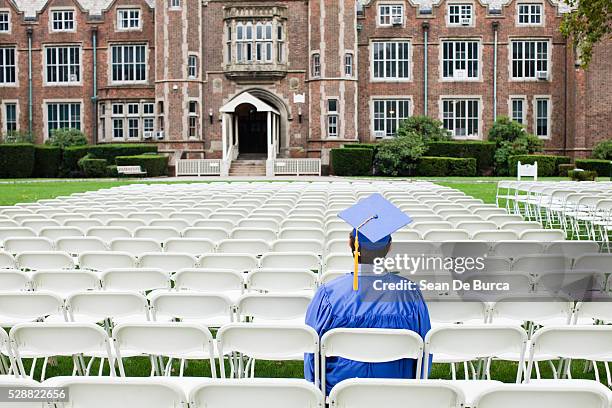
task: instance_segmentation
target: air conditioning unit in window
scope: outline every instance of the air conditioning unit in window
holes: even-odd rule
[[[157,133],[156,131],[156,136],[158,140],[163,140],[165,136],[164,131],[158,131]]]
[[[537,79],[540,80],[548,80],[548,72],[546,71],[538,71],[537,74]]]
[[[77,75],[75,74],[70,74],[69,79],[70,82],[77,82],[78,80]]]
[[[392,25],[395,26],[400,26],[403,24],[403,20],[402,16],[393,16],[392,19]]]
[[[463,26],[467,26],[471,25],[471,18],[461,18],[460,20],[460,24]]]
[[[453,78],[458,79],[466,79],[467,77],[467,70],[461,70],[455,69],[454,72]]]
[[[376,138],[384,138],[385,136],[385,132],[383,131],[375,131],[374,134]]]
[[[151,131],[147,131],[143,132],[143,138],[146,139],[152,139],[154,135],[155,132]]]

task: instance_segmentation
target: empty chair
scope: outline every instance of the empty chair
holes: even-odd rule
[[[520,235],[524,231],[534,229],[541,229],[542,225],[538,222],[534,221],[512,221],[504,223],[500,226],[500,229],[505,230],[512,230],[516,232]]]
[[[347,239],[335,239],[333,240],[328,240],[326,246],[326,253],[351,253],[351,249],[349,243]]]
[[[155,268],[160,269],[166,272],[173,273],[182,269],[195,268],[197,264],[197,261],[195,257],[191,255],[182,253],[146,253],[141,256],[139,263],[139,266],[143,268]]]
[[[521,232],[519,236],[521,240],[528,240],[548,242],[561,240],[565,240],[565,234],[562,230],[544,229],[528,229]]]
[[[207,326],[218,327],[233,321],[233,305],[232,301],[228,296],[221,294],[207,293],[192,291],[180,290],[182,291],[155,291],[150,295],[152,320],[157,321],[166,321],[174,319],[178,319],[188,322],[197,322]]]
[[[326,241],[329,242],[335,240],[343,240],[346,242],[348,242],[350,230],[342,229],[331,229],[333,230],[328,230],[326,234]],[[419,238],[416,239],[420,239],[420,236]]]
[[[12,254],[16,254],[27,251],[54,251],[53,243],[49,239],[45,238],[23,237],[17,238],[9,238],[4,241],[4,250]]]
[[[154,227],[169,227],[177,230],[182,231],[190,226],[190,223],[185,220],[181,219],[153,219],[149,224],[149,226]]]
[[[324,243],[326,235],[323,230],[319,228],[284,228],[279,233],[279,239],[311,239],[318,240]]]
[[[185,253],[197,257],[210,253],[215,252],[215,243],[211,240],[203,238],[170,238],[162,245],[164,246],[163,251],[169,253]]]
[[[556,241],[549,243],[545,250],[545,253],[550,254],[557,254],[566,256],[566,257],[574,259],[585,254],[594,254],[599,252],[599,246],[597,242],[593,241],[576,241],[562,240],[560,241]]]
[[[76,218],[74,219],[68,219],[63,222],[63,226],[68,227],[73,227],[77,228],[86,233],[89,229],[94,228],[103,227],[104,223],[98,219]]]
[[[544,253],[545,249],[545,244],[541,242],[536,241],[514,240],[509,241],[497,241],[492,246],[492,251],[495,256],[505,257],[514,259],[521,256],[528,255],[535,255]]]
[[[569,268],[569,260],[561,255],[538,254],[540,255],[528,255],[517,257],[512,266],[512,270],[531,274],[535,276],[545,273],[556,272],[566,272]]]
[[[317,275],[310,270],[302,269],[294,269],[290,268],[276,269],[264,268],[266,269],[257,269],[249,273],[247,277],[247,290],[266,293],[271,292],[290,292],[313,291],[316,289]]]
[[[220,242],[217,247],[217,251],[220,253],[243,253],[258,256],[270,251],[271,249],[270,245],[263,239],[228,239]]]
[[[229,233],[222,229],[214,228],[210,228],[193,227],[183,230],[183,237],[186,238],[207,239],[215,243],[219,242],[229,237]]]
[[[302,252],[288,252],[286,253],[277,252],[273,253],[268,253],[263,255],[260,261],[261,268],[284,268],[301,269],[319,271],[320,267],[320,260],[316,255]]]
[[[237,300],[240,295],[244,292],[244,278],[242,273],[233,270],[223,269],[188,269],[177,272],[174,278],[175,284],[175,288],[181,290],[190,290],[215,294],[223,294],[229,297],[233,301]]]
[[[503,208],[474,208],[473,213],[482,217],[486,219],[488,216],[495,215],[503,215],[507,214],[507,210]]]
[[[400,230],[393,233],[392,236],[392,240],[395,241],[401,241],[418,240],[422,239],[422,236],[420,232],[413,230],[407,230],[403,229],[405,230]]]
[[[473,323],[482,324],[486,323],[488,319],[489,307],[485,302],[473,300],[452,299],[441,299],[428,299],[427,304],[429,314],[432,325],[466,323]]]
[[[63,299],[57,295],[49,292],[3,292],[0,292],[0,327],[10,327],[17,323],[41,320],[49,316],[55,316],[64,318]]]
[[[496,223],[499,227],[508,222],[517,222],[524,221],[523,217],[521,215],[511,214],[492,214],[494,215],[489,215],[484,218],[488,221],[490,221]]]
[[[440,229],[453,229],[453,225],[449,222],[443,221],[432,221],[428,222],[415,222],[410,225],[411,229],[415,230],[423,234],[429,230]]]
[[[236,305],[236,312],[239,321],[252,321],[256,323],[261,323],[273,321],[293,321],[300,324],[304,321],[307,309],[312,299],[312,295],[302,294],[268,294],[248,293],[240,297]]]
[[[574,323],[581,324],[597,324],[600,322],[608,323],[612,321],[612,308],[607,300],[610,299],[602,299],[605,301],[597,301],[597,299],[592,299],[595,301],[586,301],[578,303],[575,308],[575,313],[573,317]],[[0,280],[2,276],[0,272]]]
[[[59,222],[51,219],[43,219],[39,220],[25,220],[21,223],[21,227],[30,228],[39,234],[43,228],[52,227],[57,227],[61,226]]]
[[[477,232],[472,235],[472,239],[491,242],[505,240],[517,240],[520,238],[516,232],[509,230],[482,230]]]
[[[0,286],[1,290],[6,292],[13,291],[24,291],[29,289],[30,279],[28,274],[18,270],[0,269]]]
[[[410,359],[415,360],[415,374],[420,377],[423,353],[423,340],[419,334],[410,330],[400,329],[356,328],[337,328],[328,331],[321,337],[321,365],[322,369],[321,384],[322,391],[327,394],[331,391],[332,386],[326,384],[326,358],[331,357],[338,357],[354,361],[374,363],[389,362],[404,359]],[[318,368],[315,362],[315,370]],[[363,348],[365,344],[369,345]]]
[[[208,228],[221,229],[229,232],[234,229],[236,224],[232,221],[228,220],[216,219],[204,219],[206,220],[201,220],[192,225],[197,228]]]
[[[70,237],[83,237],[84,233],[80,228],[74,227],[60,226],[62,227],[50,227],[42,228],[39,232],[39,236],[55,241],[61,238]]]
[[[142,294],[131,292],[106,290],[104,291],[86,291],[76,292],[67,297],[66,302],[67,317],[69,321],[76,322],[85,322],[98,323],[103,322],[108,319],[112,325],[125,321],[145,321],[149,320],[149,308],[147,300]]]
[[[160,243],[153,239],[147,238],[119,238],[111,241],[109,246],[111,251],[125,252],[130,254],[135,257],[139,257],[146,253],[161,252],[161,247]]]
[[[25,237],[36,237],[37,233],[33,229],[29,228],[21,227],[0,227],[0,242],[2,242],[8,238]]]
[[[19,223],[13,220],[9,219],[0,218],[0,227],[4,228],[8,228],[19,227],[20,225]]]
[[[246,239],[250,240],[257,239],[262,240],[266,242],[274,242],[277,238],[277,234],[275,230],[262,228],[235,228],[231,234],[231,239]]]
[[[96,271],[103,271],[118,268],[132,268],[136,266],[137,261],[132,255],[126,252],[104,251],[83,252],[79,256],[79,265],[81,269],[88,269]]]
[[[163,218],[165,216],[160,212],[152,211],[149,211],[145,212],[132,212],[126,216],[128,219],[139,220],[143,222],[143,225],[148,225],[152,220],[157,219]]]
[[[577,271],[590,271],[603,273],[607,274],[611,273],[612,258],[612,254],[608,253],[603,254],[591,253],[587,253],[576,258],[574,262],[573,269]]]
[[[241,220],[238,224],[238,228],[250,228],[265,229],[269,229],[274,231],[278,231],[279,225],[277,221],[273,219],[269,219],[263,216],[258,216],[258,218],[249,218]]]
[[[486,230],[493,230],[497,229],[497,225],[490,221],[466,221],[455,224],[455,228],[466,230],[471,235],[479,231]]]
[[[571,319],[574,307],[573,303],[569,299],[559,298],[554,298],[550,296],[543,296],[539,299],[537,295],[531,295],[523,296],[515,295],[504,297],[500,297],[491,307],[490,319],[493,324],[517,324],[522,325],[528,322],[534,323],[538,325],[561,324],[569,324]]]
[[[288,228],[312,228],[314,227],[318,228],[322,228],[323,224],[320,219],[298,218],[287,218],[281,223],[280,227],[281,229]]]
[[[172,219],[176,219],[185,221],[188,225],[192,225],[196,222],[200,220],[205,219],[206,217],[212,210],[207,211],[202,209],[198,211],[187,211],[181,212],[171,213],[168,218]]]
[[[104,224],[110,220],[113,219],[118,219],[123,217],[122,213],[105,211],[103,212],[98,212],[90,213],[88,217],[90,219],[95,219],[100,221]]]
[[[241,272],[249,271],[258,267],[258,261],[253,255],[243,254],[220,254],[217,253],[205,255],[200,259],[199,264],[200,268],[208,268],[229,269]]]
[[[144,292],[156,289],[169,289],[171,284],[168,274],[161,269],[149,268],[117,268],[115,269],[108,269],[101,273],[102,288],[106,290],[137,292]]]
[[[33,273],[31,277],[32,286],[34,290],[48,291],[59,295],[65,298],[72,293],[79,291],[99,289],[100,285],[98,276],[94,273],[90,271],[72,270],[59,270],[57,271],[38,271]]]
[[[348,254],[344,254],[331,253],[326,256],[324,263],[324,269],[326,272],[331,271],[344,271],[342,272],[352,271],[354,266],[354,259],[352,255]]]
[[[170,227],[156,227],[151,226],[147,227],[141,227],[137,228],[134,232],[134,238],[148,238],[156,240],[160,244],[171,238],[178,238],[182,235],[180,233],[177,229]]]
[[[455,226],[460,223],[467,222],[480,222],[484,221],[484,219],[477,215],[471,214],[469,215],[450,215],[445,217],[444,220],[448,222],[449,222]]]
[[[217,378],[215,365],[214,340],[209,330],[204,325],[181,322],[164,323],[160,322],[139,323],[119,324],[113,329],[113,338],[115,345],[120,375],[126,377],[122,356],[137,352],[141,354],[153,356],[162,356],[180,360],[199,360],[206,359],[210,361],[211,377]],[[160,368],[156,358],[152,358],[154,372],[158,375],[170,376],[171,363],[164,368]],[[180,376],[182,376],[184,365],[181,363]]]
[[[136,229],[148,225],[143,221],[138,219],[121,218],[117,219],[113,219],[106,221],[106,225],[110,227],[120,227],[125,228],[133,234]]]
[[[17,263],[21,269],[35,270],[66,269],[72,269],[75,265],[70,255],[64,252],[54,251],[24,251],[17,255],[16,260]]]
[[[430,241],[446,241],[469,240],[470,236],[468,231],[459,229],[454,229],[432,229],[427,231],[423,233],[423,239]]]
[[[86,237],[96,237],[102,239],[104,242],[109,243],[114,239],[123,238],[128,238],[132,237],[132,233],[127,228],[121,227],[94,227],[87,229]]]
[[[66,252],[73,256],[78,256],[84,252],[99,251],[105,251],[108,249],[104,241],[99,238],[93,237],[68,237],[64,238],[59,238],[55,244],[57,250]]]
[[[271,250],[275,252],[309,252],[313,254],[320,255],[323,253],[323,244],[321,241],[309,239],[299,240],[301,239],[281,239],[273,242]]]

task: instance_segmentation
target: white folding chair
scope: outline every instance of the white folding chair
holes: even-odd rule
[[[316,255],[322,255],[324,251],[323,243],[317,240],[307,239],[302,240],[296,239],[280,239],[282,240],[277,240],[272,243],[272,252],[298,252],[300,251],[309,252]]]
[[[429,241],[449,241],[466,240],[470,239],[469,231],[458,229],[454,229],[431,229],[423,233],[423,239]]]
[[[215,253],[205,255],[200,258],[199,265],[200,268],[215,269],[213,268],[225,269],[229,269],[241,272],[249,271],[258,267],[258,261],[255,256],[246,254],[221,254]]]
[[[320,228],[286,228],[280,230],[278,238],[281,239],[310,239],[317,240],[321,242],[325,242],[326,236],[325,232]]]
[[[8,238],[23,237],[36,237],[37,233],[33,229],[29,228],[19,227],[0,227],[0,242],[2,242]]]
[[[455,228],[466,230],[471,235],[477,232],[485,230],[493,230],[497,229],[497,225],[493,222],[489,221],[466,221],[455,224]]]
[[[3,292],[0,292],[0,327],[10,327],[19,323],[42,320],[48,317],[55,317],[64,318],[64,303],[63,299],[54,293],[46,292]]]
[[[317,275],[310,270],[304,269],[282,268],[284,269],[270,268],[263,268],[251,271],[247,276],[247,289],[250,291],[265,293],[273,292],[278,293],[302,292],[304,291],[311,292],[316,289]]]
[[[155,240],[148,238],[119,238],[111,241],[109,247],[111,251],[124,252],[128,253],[135,257],[139,257],[146,253],[161,252],[162,249],[160,243]]]
[[[70,295],[66,300],[66,308],[68,320],[72,322],[104,323],[109,333],[112,325],[124,322],[140,322],[149,320],[149,308],[147,300],[142,294],[131,292],[121,292],[109,290],[103,291],[91,291],[77,292]]]
[[[229,297],[234,303],[244,291],[244,280],[243,273],[233,270],[214,268],[216,269],[191,269],[178,271],[174,278],[175,284],[175,288],[179,290],[190,290],[215,294],[222,294]]]
[[[194,256],[182,253],[168,253],[155,252],[151,253],[146,253],[142,255],[139,261],[139,267],[144,268],[153,268],[160,269],[168,273],[173,273],[183,269],[195,268],[198,262]]]
[[[62,227],[50,227],[44,228],[40,230],[39,235],[41,237],[47,238],[53,241],[57,241],[58,239],[70,237],[83,237],[84,233],[80,228],[74,227],[60,226]]]
[[[488,304],[482,301],[455,299],[443,299],[437,298],[434,300],[428,298],[427,305],[430,319],[432,326],[443,324],[462,324],[469,323],[482,324],[487,323],[489,310]]]
[[[240,297],[236,305],[236,312],[238,321],[252,321],[256,323],[270,323],[278,321],[292,321],[295,323],[300,323],[304,322],[307,309],[312,299],[312,295],[302,294],[266,294],[248,293]]]
[[[313,254],[302,252],[289,252],[285,253],[279,252],[265,253],[260,260],[260,264],[262,268],[273,268],[277,269],[281,268],[300,269],[318,271],[320,270],[320,258]]]
[[[190,360],[206,360],[210,361],[211,377],[216,378],[214,339],[208,328],[200,324],[177,322],[164,323],[158,322],[119,324],[113,329],[113,335],[120,376],[126,377],[122,355],[137,352],[142,355],[149,355],[152,363],[152,372],[159,376],[169,376],[172,371],[172,361],[177,358],[180,362],[180,369],[179,376],[183,377],[185,361]],[[160,367],[158,356],[162,356],[170,358],[164,367]]]
[[[126,252],[104,251],[89,251],[79,254],[79,265],[81,269],[87,269],[101,272],[106,270],[120,268],[132,268],[136,267],[137,261],[132,255]]]
[[[136,229],[148,225],[143,221],[138,219],[121,218],[117,219],[112,219],[107,221],[105,225],[109,227],[120,227],[125,228],[133,234]]]
[[[185,220],[181,219],[153,219],[149,224],[150,227],[169,227],[179,231],[183,231],[186,228],[190,227],[190,223]]]
[[[21,226],[26,228],[30,228],[38,234],[43,229],[49,227],[57,227],[61,226],[59,222],[51,219],[41,219],[39,220],[25,220],[21,222]]]
[[[512,295],[497,299],[497,301],[491,305],[490,322],[494,324],[513,324],[524,325],[527,327],[529,337],[534,331],[534,325],[548,325],[553,324],[562,325],[569,324],[571,320],[574,308],[574,304],[568,299],[545,296],[530,295],[528,296]]]
[[[28,237],[19,237],[17,238],[9,238],[4,241],[4,250],[9,253],[13,254],[17,254],[28,251],[53,251],[54,249],[52,241],[46,238],[36,237],[38,238]]]
[[[178,291],[153,291],[150,296],[152,321],[169,321],[175,319],[181,319],[181,321],[203,324],[208,327],[219,327],[233,321],[233,303],[230,298],[222,294],[205,293],[185,290]]]
[[[165,227],[161,226],[157,227],[151,226],[141,227],[137,228],[134,232],[134,238],[148,238],[156,240],[160,244],[171,238],[179,238],[181,235],[180,231],[174,228],[170,227]]]
[[[223,229],[210,227],[192,227],[190,228],[186,228],[183,232],[183,237],[186,238],[203,239],[207,239],[215,243],[228,238],[229,236],[229,232]]]
[[[271,247],[269,243],[262,239],[229,239],[219,242],[217,248],[217,252],[222,253],[242,253],[257,256],[265,253],[271,251]]]
[[[516,232],[509,230],[482,230],[477,232],[472,235],[472,239],[477,240],[493,242],[495,241],[510,240],[517,240],[520,238]]]
[[[321,386],[322,392],[327,394],[326,379],[326,357],[338,357],[356,361],[372,363],[389,362],[404,359],[411,359],[416,360],[415,376],[420,379],[423,357],[423,340],[420,335],[410,330],[398,329],[363,328],[337,328],[326,332],[321,339]],[[317,368],[315,363],[315,373]]]
[[[504,241],[498,241],[493,243],[492,248],[493,255],[513,259],[526,255],[534,255],[543,254],[546,248],[545,243],[537,241],[516,240]]]
[[[99,238],[105,242],[110,243],[113,239],[124,238],[128,238],[132,237],[131,231],[126,228],[122,227],[104,227],[100,226],[98,227],[92,227],[86,230],[86,236]]]
[[[133,212],[127,215],[127,219],[131,219],[143,221],[143,225],[148,225],[152,220],[163,218],[163,214],[160,212],[152,211],[148,211],[146,212]]]
[[[340,271],[347,272],[353,270],[353,266],[354,260],[353,256],[349,254],[343,254],[331,253],[326,256],[324,263],[324,272],[333,271]]]
[[[493,215],[488,215],[485,219],[488,221],[494,222],[498,227],[500,227],[504,224],[508,222],[517,222],[524,221],[523,217],[521,215],[511,214],[491,214]]]
[[[575,259],[585,254],[594,254],[598,253],[600,249],[598,243],[594,241],[584,241],[564,240],[556,241],[550,243],[546,246],[545,253],[563,255],[569,258]]]
[[[90,271],[74,270],[45,270],[32,273],[31,278],[32,289],[39,291],[48,291],[59,295],[64,298],[74,292],[86,290],[96,290],[100,288],[100,284],[99,277],[94,273]]]
[[[56,251],[25,251],[16,256],[17,263],[21,269],[34,270],[72,269],[75,267],[73,260],[68,253]]]
[[[198,258],[201,256],[215,251],[215,243],[211,240],[203,238],[170,238],[163,245],[164,252],[169,253],[185,253]]]
[[[545,229],[528,229],[520,233],[519,239],[524,240],[529,240],[547,242],[557,241],[565,239],[565,232],[561,230]]]
[[[59,238],[55,244],[57,250],[65,252],[77,257],[84,252],[101,251],[106,251],[108,248],[105,242],[99,238],[93,237],[66,237],[64,238]]]
[[[171,285],[168,273],[160,269],[152,268],[117,268],[105,270],[101,274],[102,289],[106,290],[135,292],[144,292],[157,289],[169,289]]]
[[[27,291],[30,287],[30,278],[28,274],[24,272],[18,270],[0,269],[0,286],[1,290],[5,292],[14,291],[16,292],[21,291]]]
[[[409,225],[411,229],[417,231],[422,235],[426,233],[427,231],[432,230],[446,229],[449,230],[453,229],[452,223],[445,221],[430,221],[428,222],[415,222]]]
[[[500,229],[505,230],[512,230],[516,232],[520,235],[523,232],[527,230],[542,229],[542,225],[538,222],[534,221],[512,221],[504,223],[500,226]]]

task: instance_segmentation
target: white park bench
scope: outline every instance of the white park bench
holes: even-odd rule
[[[146,170],[143,171],[141,167],[139,166],[117,166],[117,170],[118,174],[123,175],[143,176],[147,174]]]

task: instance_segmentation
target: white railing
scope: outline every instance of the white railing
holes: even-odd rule
[[[176,176],[193,176],[216,175],[221,175],[221,159],[178,159],[176,166]]]
[[[274,160],[274,175],[321,175],[321,160],[308,158],[300,159],[285,159],[282,158]]]

